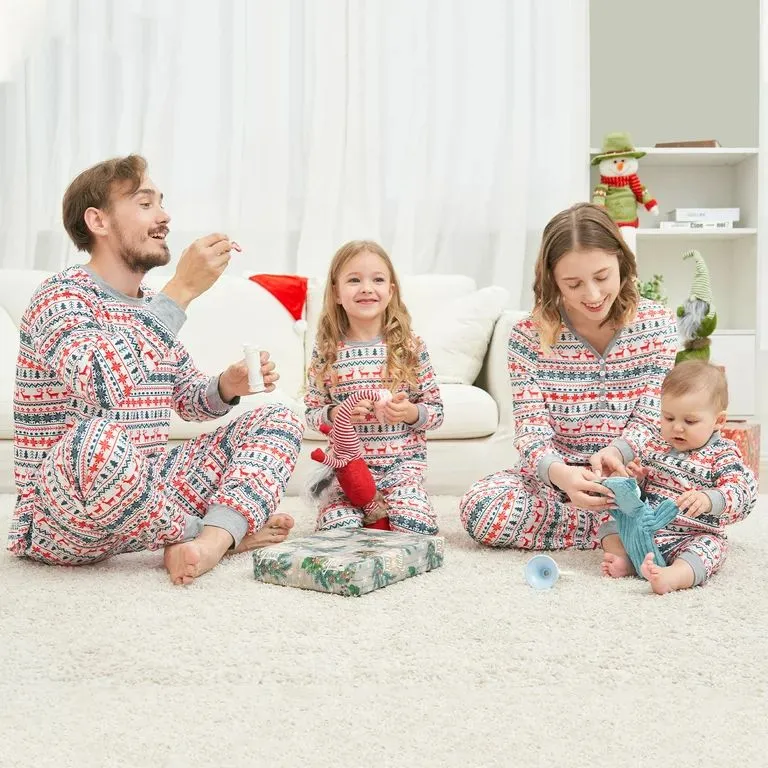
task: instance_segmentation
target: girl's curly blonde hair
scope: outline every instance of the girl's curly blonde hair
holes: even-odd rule
[[[637,271],[635,256],[624,241],[616,224],[610,217],[605,208],[588,203],[578,203],[555,215],[545,227],[535,269],[535,275],[533,287],[535,300],[532,316],[539,329],[542,350],[546,355],[557,341],[562,323],[560,311],[561,294],[554,277],[554,268],[558,261],[569,252],[598,249],[615,255],[618,260],[620,276],[620,289],[607,316],[601,325],[612,324],[617,328],[625,326],[634,319],[638,308],[639,296],[636,283]]]
[[[400,285],[390,258],[384,249],[374,241],[356,240],[347,243],[337,250],[331,262],[325,287],[323,308],[318,324],[316,346],[319,358],[316,369],[309,371],[321,381],[328,377],[334,380],[333,365],[336,360],[338,346],[349,330],[349,322],[345,310],[337,301],[336,290],[339,275],[349,261],[362,252],[370,252],[380,257],[385,263],[393,288],[392,295],[383,317],[382,338],[387,346],[387,362],[384,377],[393,393],[403,382],[417,387],[418,356],[412,331],[410,313],[402,302]]]

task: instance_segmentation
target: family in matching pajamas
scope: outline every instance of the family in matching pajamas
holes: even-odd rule
[[[139,282],[148,269],[167,262],[168,217],[141,158],[133,156],[100,164],[80,175],[65,195],[65,226],[78,247],[91,253],[91,262],[56,274],[37,289],[22,319],[15,393],[15,477],[18,494],[7,545],[13,554],[55,565],[83,565],[126,552],[162,548],[173,583],[187,583],[215,565],[226,551],[241,551],[284,539],[294,521],[276,512],[299,453],[304,426],[288,407],[261,406],[208,433],[171,448],[167,445],[172,411],[187,420],[204,421],[223,417],[248,389],[246,365],[238,362],[217,377],[200,372],[177,337],[188,303],[210,286],[226,266],[233,243],[220,234],[199,240],[181,257],[176,276],[162,292],[154,293]],[[692,584],[701,584],[721,566],[726,550],[724,526],[747,516],[756,502],[756,483],[735,446],[717,433],[695,450],[675,451],[659,435],[661,386],[673,365],[678,341],[675,318],[663,307],[636,297],[634,260],[609,217],[598,207],[582,203],[555,216],[545,230],[537,266],[534,311],[512,329],[508,348],[518,465],[474,483],[460,502],[460,520],[470,536],[483,545],[526,549],[597,548],[612,533],[611,496],[599,479],[644,466],[643,487],[652,507],[689,489],[711,491],[709,509],[697,515],[687,509],[655,538],[668,564],[681,558],[693,570]],[[394,396],[380,409],[364,400],[353,412],[355,427],[392,530],[437,534],[437,518],[423,483],[427,464],[426,432],[443,424],[443,403],[425,344],[413,333],[392,262],[376,242],[354,241],[340,248],[332,261],[305,396],[307,426],[315,430],[333,425],[334,409],[359,387],[388,389]],[[335,482],[317,509],[317,529],[363,525],[363,511],[352,506]],[[273,388],[275,367],[264,358],[265,381]]]

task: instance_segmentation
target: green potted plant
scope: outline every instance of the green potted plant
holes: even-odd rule
[[[654,274],[652,279],[644,282],[638,279],[637,284],[638,291],[642,297],[656,302],[665,305],[667,301],[667,297],[663,295],[663,276],[659,274]]]

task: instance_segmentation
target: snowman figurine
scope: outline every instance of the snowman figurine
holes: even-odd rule
[[[626,243],[634,253],[636,249],[636,232],[639,225],[637,206],[642,204],[653,215],[658,216],[658,206],[656,201],[649,193],[638,177],[638,158],[643,157],[646,152],[638,151],[633,147],[629,134],[625,132],[618,132],[605,135],[601,153],[592,158],[591,165],[599,165],[600,179],[593,192],[592,203],[605,207],[608,213],[618,226]]]

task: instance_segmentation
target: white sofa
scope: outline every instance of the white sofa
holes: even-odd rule
[[[415,330],[425,338],[440,383],[446,418],[441,428],[428,434],[428,488],[432,493],[461,494],[478,478],[514,463],[511,421],[511,394],[507,372],[507,342],[511,325],[525,313],[506,309],[509,293],[501,287],[477,289],[473,280],[461,275],[423,275],[402,278],[403,297],[413,317]],[[268,400],[288,403],[296,413],[303,415],[303,388],[314,337],[313,331],[321,306],[323,285],[311,281],[307,307],[308,330],[304,335],[296,332],[292,317],[272,295],[250,280],[227,273],[207,292],[191,304],[180,336],[201,371],[217,373],[242,356],[242,344],[251,341],[269,350],[282,375],[276,393],[246,397],[225,418],[231,418]],[[51,273],[28,270],[0,270],[0,492],[13,492],[13,391],[20,319],[36,286]],[[297,468],[287,493],[300,495],[311,466],[310,452],[324,437],[308,430]],[[212,429],[218,422],[194,423],[182,421],[173,414],[171,440],[182,440]],[[170,275],[150,272],[146,283],[159,290]]]

